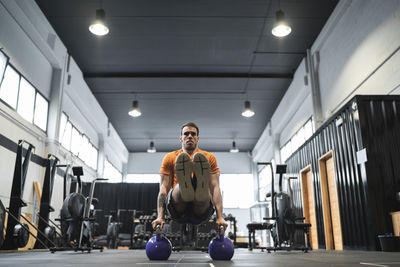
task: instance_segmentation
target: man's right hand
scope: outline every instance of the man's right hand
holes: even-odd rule
[[[152,226],[155,231],[157,225],[160,225],[160,229],[161,231],[164,225],[165,221],[163,218],[159,218],[155,219],[152,223]]]

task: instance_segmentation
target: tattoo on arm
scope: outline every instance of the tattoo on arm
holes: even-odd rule
[[[164,193],[160,193],[159,196],[159,200],[158,202],[159,208],[163,208],[165,207],[165,203],[167,195]]]

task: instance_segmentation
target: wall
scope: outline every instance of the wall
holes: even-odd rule
[[[160,152],[154,153],[129,153],[129,159],[127,173],[132,174],[158,174],[159,172],[162,160],[166,153]],[[221,173],[234,174],[247,173],[251,173],[251,161],[248,153],[244,152],[232,153],[226,152],[213,152],[217,160]]]
[[[128,152],[109,120],[86,84],[79,68],[72,57],[70,58],[64,45],[34,1],[17,0],[13,1],[5,0],[0,0],[0,46],[10,59],[10,63],[40,91],[49,101],[48,131],[44,132],[35,126],[26,121],[15,111],[0,101],[0,134],[16,143],[20,139],[25,139],[36,147],[35,154],[45,159],[48,153],[52,153],[59,157],[62,164],[70,163],[83,166],[85,173],[84,180],[89,181],[103,173],[102,164],[98,164],[100,168],[96,171],[85,165],[82,161],[60,146],[58,142],[59,120],[62,111],[66,112],[74,124],[91,139],[92,143],[99,149],[99,157],[102,161],[106,156],[112,164],[125,173],[126,166],[128,159]],[[13,176],[16,153],[13,151],[0,146],[0,168],[2,172],[0,192],[0,197],[3,203],[8,206]],[[45,168],[31,161],[28,171],[23,198],[29,205],[22,211],[32,213],[33,190],[33,181],[43,183]],[[50,218],[58,217],[58,211],[61,207],[62,201],[62,178],[56,174],[52,205],[56,210]]]
[[[319,165],[319,159],[329,151],[333,151],[338,198],[343,239],[343,245],[345,249],[375,249],[374,230],[372,227],[368,227],[373,218],[367,215],[369,207],[364,203],[364,197],[368,195],[366,192],[367,184],[364,177],[362,177],[361,172],[357,163],[356,153],[363,148],[360,132],[360,123],[358,119],[358,111],[354,111],[351,102],[343,110],[319,129],[309,141],[308,141],[285,162],[288,164],[288,175],[298,177],[298,179],[292,181],[291,186],[293,190],[293,198],[294,206],[297,212],[297,216],[302,217],[303,215],[300,171],[311,164],[312,180],[312,192],[314,199],[318,233],[319,248],[325,248],[324,221],[324,214],[322,209],[321,176]],[[344,119],[342,124],[336,124],[336,119],[340,116]]]
[[[276,155],[278,151],[303,124],[309,117],[317,115],[318,107],[315,103],[319,97],[322,121],[315,123],[319,126],[356,94],[398,94],[400,90],[400,35],[394,34],[400,26],[400,2],[396,0],[389,0],[384,2],[373,0],[356,0],[350,1],[344,0],[339,2],[337,6],[310,50],[310,61],[314,70],[313,74],[306,57],[296,70],[293,80],[284,96],[253,150],[254,161],[269,161],[274,159],[280,162]],[[313,86],[311,74],[316,76],[317,84]],[[279,144],[275,145],[278,138]]]
[[[304,81],[304,77],[307,76],[305,59],[303,60],[296,71],[293,79],[288,89],[274,113],[269,123],[252,151],[254,162],[270,161],[273,158],[275,158],[276,149],[273,143],[278,142],[282,146],[289,140],[293,133],[294,133],[313,115],[313,108],[311,96],[311,91],[310,84],[306,85]]]
[[[400,1],[394,0],[383,1],[373,0],[342,0],[338,4],[305,58],[296,71],[294,78],[286,93],[253,150],[254,162],[269,161],[281,163],[279,150],[310,116],[318,118],[315,122],[316,129],[326,122],[356,94],[372,94],[379,95],[400,94],[400,35],[396,34],[400,26]],[[350,235],[346,237],[348,247],[370,248],[375,246],[374,242],[361,241],[366,237],[361,234],[354,238]],[[353,227],[357,220],[350,220],[348,227]],[[298,151],[302,151],[305,149],[300,147]],[[290,159],[293,165],[294,159]]]
[[[343,236],[343,244],[345,248],[356,249],[380,249],[377,235],[393,231],[390,212],[399,210],[400,204],[396,199],[396,193],[400,191],[400,180],[397,174],[398,170],[399,131],[400,123],[398,112],[400,105],[400,96],[374,96],[369,95],[365,96],[357,96],[345,106],[328,121],[297,151],[287,160],[289,176],[299,176],[300,171],[311,164],[313,194],[315,203],[315,212],[317,220],[318,236],[320,247],[325,247],[324,230],[324,219],[321,188],[322,180],[318,162],[321,157],[329,151],[333,151],[335,177]],[[302,209],[302,201],[301,182],[298,178],[292,182],[294,204],[299,216],[303,216]]]
[[[4,47],[4,51],[10,56],[13,55],[10,59],[11,63],[47,98],[50,96],[50,86],[51,82],[52,68],[50,64],[42,54],[41,52],[25,33],[25,29],[21,27],[21,23],[29,24],[26,17],[20,9],[17,4],[12,1],[3,1],[0,5],[0,33],[1,47]],[[20,18],[22,22],[16,21],[14,19],[15,17]],[[11,13],[6,9],[10,9],[15,12]]]
[[[400,56],[399,50],[400,44],[400,35],[396,34],[400,26],[400,2],[396,0],[391,0],[383,2],[370,0],[366,1],[359,0],[355,1],[346,1],[343,14],[331,32],[323,41],[317,40],[311,49],[313,54],[319,51],[320,57],[319,75],[321,92],[322,108],[326,118],[356,94],[390,94],[400,83],[399,68]]]

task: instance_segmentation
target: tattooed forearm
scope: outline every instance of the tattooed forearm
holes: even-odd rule
[[[158,199],[158,207],[160,208],[164,208],[167,195],[165,193],[161,193],[160,191]]]

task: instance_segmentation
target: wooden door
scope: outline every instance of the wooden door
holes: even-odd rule
[[[311,224],[309,235],[310,237],[310,244],[312,249],[319,249],[318,238],[317,224],[316,220],[315,203],[313,186],[311,166],[310,165],[300,171],[302,189],[303,205],[303,215],[305,218],[305,222]]]
[[[333,151],[331,151],[320,158],[319,162],[321,181],[321,188],[322,204],[324,220],[324,225],[326,248],[328,250],[343,250],[343,245],[340,212],[339,202],[337,186],[335,172],[335,168],[333,155]]]

